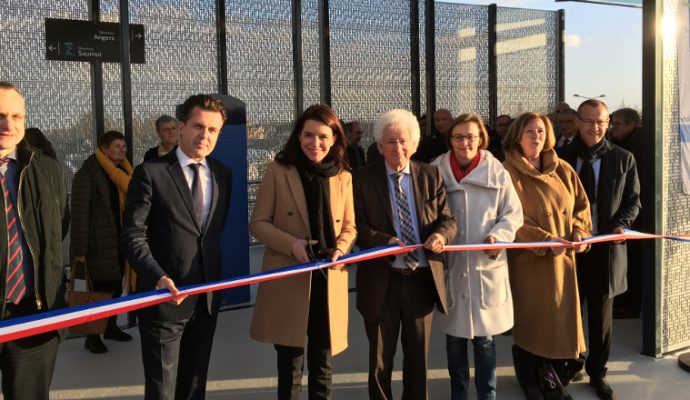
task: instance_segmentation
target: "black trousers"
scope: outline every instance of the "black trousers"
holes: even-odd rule
[[[369,343],[369,398],[373,400],[393,400],[391,381],[395,355],[399,336],[401,341],[403,354],[403,400],[428,400],[427,375],[428,351],[432,320],[437,296],[430,267],[421,267],[410,275],[403,275],[396,271],[391,272],[384,302],[377,321],[364,321]]]
[[[311,276],[311,287],[310,302],[307,335],[308,398],[312,400],[323,399],[331,399],[332,375],[332,356],[330,342],[327,288],[327,279],[323,271],[312,271]],[[304,362],[304,348],[300,347],[285,346],[276,344],[278,377],[278,400],[299,400]]]
[[[139,320],[139,327],[141,338],[142,354],[145,376],[145,399],[160,400],[204,399],[206,386],[208,368],[217,319],[217,315],[209,315],[206,303],[206,295],[199,295],[195,309],[190,318],[176,321],[155,321],[140,315]],[[193,300],[188,297],[185,301]]]
[[[614,298],[614,309],[629,312],[633,314],[640,314],[642,305],[642,272],[645,265],[649,266],[653,265],[653,260],[650,261],[648,256],[653,255],[654,251],[652,241],[642,240],[631,240],[626,243],[628,264],[627,273],[628,290]]]
[[[596,379],[603,379],[606,375],[607,370],[606,365],[610,355],[612,336],[612,320],[613,298],[608,297],[608,281],[604,273],[608,273],[608,265],[603,265],[602,260],[607,260],[608,244],[594,244],[588,253],[578,254],[577,265],[579,294],[582,308],[587,310],[588,332],[588,353],[585,363],[585,370],[590,377]]]
[[[2,376],[2,390],[5,399],[10,400],[17,399],[48,400],[49,392],[55,365],[59,342],[57,332],[53,331],[0,344],[0,372]],[[16,305],[7,303],[3,320],[37,313],[33,296],[27,296]]]

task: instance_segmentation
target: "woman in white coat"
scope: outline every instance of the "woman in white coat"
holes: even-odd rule
[[[469,369],[466,343],[471,339],[474,347],[475,383],[479,400],[496,399],[496,357],[493,336],[509,330],[513,324],[513,314],[506,251],[490,251],[452,252],[446,253],[446,282],[449,308],[447,316],[439,313],[434,317],[434,325],[447,335],[446,345],[449,371],[451,382],[451,400],[468,399]],[[464,114],[456,119],[449,130],[448,143],[451,150],[434,160],[442,175],[448,196],[448,204],[457,221],[458,231],[453,244],[508,242],[513,242],[516,231],[523,225],[523,214],[520,201],[514,189],[509,175],[498,160],[486,150],[489,138],[481,117],[474,114]]]

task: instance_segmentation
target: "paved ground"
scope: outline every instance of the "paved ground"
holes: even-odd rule
[[[140,354],[141,349],[137,329],[129,329],[135,340],[127,343],[105,342],[111,351],[101,355],[90,354],[83,346],[83,338],[68,339],[61,345],[51,392],[52,399],[139,399],[143,397],[143,371]],[[264,400],[275,399],[275,352],[272,345],[254,342],[247,336],[252,307],[220,313],[211,362],[207,395],[209,399],[238,399]],[[641,343],[641,320],[615,320],[613,346],[608,378],[619,400],[641,400],[648,399],[663,400],[690,399],[690,374],[677,367],[677,357],[672,355],[657,359],[640,355]],[[354,294],[350,294],[349,349],[334,358],[334,400],[358,400],[367,398],[367,342],[361,317],[354,308]],[[445,341],[444,336],[435,331],[432,336],[429,363],[430,400],[449,399],[450,387],[446,370]],[[498,370],[498,398],[509,400],[524,399],[514,376],[511,353],[512,337],[500,336],[497,340]],[[583,382],[572,384],[567,388],[575,400],[597,399],[584,378]],[[394,395],[401,398],[401,355],[397,354]],[[261,262],[261,247],[250,247],[252,271],[257,271]],[[355,282],[351,273],[351,288]],[[256,290],[252,287],[252,299]],[[303,391],[303,399],[308,398]]]
[[[100,398],[119,399],[137,399],[143,397],[143,377],[137,329],[129,329],[136,339],[131,343],[106,342],[111,352],[101,355],[90,354],[83,347],[83,338],[69,339],[61,346],[51,394],[54,399]],[[247,332],[252,308],[223,312],[220,317],[211,361],[208,394],[209,399],[239,399],[266,400],[275,398],[275,354],[271,345],[257,343],[249,339]],[[619,320],[615,321],[614,344],[609,379],[619,399],[690,399],[690,375],[679,368],[675,356],[653,359],[639,354],[641,322],[637,320]],[[351,295],[350,332],[350,347],[346,352],[334,358],[334,399],[366,399],[367,344],[361,319],[353,308],[354,294]],[[444,338],[437,331],[432,338],[430,361],[430,399],[449,399],[449,384],[446,369]],[[523,399],[514,376],[510,353],[511,337],[502,336],[497,338],[498,348],[498,399]],[[575,399],[596,399],[586,380],[582,383],[572,384],[568,389]],[[400,396],[400,357],[397,356],[395,396]]]

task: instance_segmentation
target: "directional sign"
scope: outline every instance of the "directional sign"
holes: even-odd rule
[[[105,62],[120,62],[120,23],[95,22],[89,21],[45,18],[46,60]],[[145,37],[144,26],[139,24],[129,24],[130,63],[145,63]]]

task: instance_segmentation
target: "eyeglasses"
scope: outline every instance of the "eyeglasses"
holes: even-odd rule
[[[546,135],[545,131],[541,130],[537,131],[533,130],[528,130],[523,133],[531,138],[544,138]]]
[[[466,135],[468,136],[460,135],[452,135],[451,138],[452,141],[457,143],[461,143],[465,141],[468,143],[473,143],[478,139],[478,135]]]
[[[608,125],[609,121],[607,120],[580,120],[582,123],[588,126],[592,126],[596,125],[600,127],[603,127]]]

